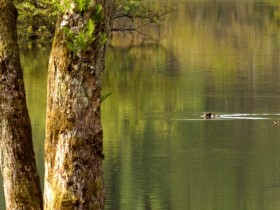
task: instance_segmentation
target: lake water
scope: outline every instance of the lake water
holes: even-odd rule
[[[144,37],[119,34],[115,34],[107,58],[107,64],[103,79],[103,93],[113,92],[102,104],[102,121],[104,132],[104,175],[107,194],[106,210],[204,210],[208,209],[225,210],[274,210],[280,208],[280,126],[274,126],[273,120],[280,119],[280,4],[278,0],[257,1],[218,1],[202,0],[200,1],[180,1],[177,12],[168,16],[165,27],[160,30],[161,38],[159,42],[141,39]],[[44,172],[43,155],[44,127],[48,50],[41,49],[36,51],[26,50],[22,53],[22,63],[25,78],[29,109],[32,120],[35,152],[42,181]],[[212,112],[220,115],[215,119],[206,120],[199,116],[206,112]],[[3,189],[1,189],[0,209],[4,209]],[[149,31],[155,35],[159,29],[155,28]]]

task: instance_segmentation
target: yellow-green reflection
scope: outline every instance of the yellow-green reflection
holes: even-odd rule
[[[132,41],[138,46],[129,48],[132,40],[124,39],[122,34],[115,35],[112,43],[113,47],[108,53],[106,70],[103,79],[103,93],[113,92],[102,104],[102,122],[104,130],[104,150],[105,154],[104,173],[107,194],[106,209],[179,209],[193,209],[202,210],[207,209],[274,210],[279,207],[280,197],[280,179],[278,175],[280,171],[280,127],[273,125],[272,119],[279,117],[280,66],[279,1],[217,1],[202,0],[198,1],[180,1],[178,12],[169,16],[159,44],[143,43],[141,37]],[[22,55],[29,109],[32,121],[35,150],[41,176],[43,175],[43,146],[45,114],[47,52],[39,51],[33,52],[25,51]],[[257,120],[240,119],[208,120],[199,120],[199,114],[209,111],[224,113],[254,113],[263,118]],[[4,204],[0,196],[0,207]],[[148,32],[158,32],[156,28]]]
[[[24,52],[21,52],[21,63],[23,67],[25,87],[27,95],[27,104],[31,120],[32,128],[33,140],[34,150],[36,155],[37,164],[40,176],[43,183],[44,169],[44,152],[43,147],[44,149],[45,123],[46,100],[47,84],[47,69],[49,53],[49,49],[42,48],[44,49],[28,50],[24,50]]]
[[[180,5],[178,13],[169,18],[165,32],[166,36],[159,45],[143,44],[141,39],[124,39],[123,33],[115,36],[113,40],[114,49],[108,54],[107,70],[104,76],[104,92],[114,92],[103,104],[104,145],[106,157],[104,168],[108,196],[106,209],[271,209],[275,209],[279,204],[279,161],[280,156],[277,151],[280,145],[277,140],[280,136],[280,130],[273,126],[272,118],[277,118],[279,113],[279,59],[280,40],[279,35],[279,2],[251,2],[188,1]],[[226,113],[247,113],[268,114],[260,120],[228,120],[198,121],[199,113],[207,111]],[[135,42],[139,47],[125,48]]]

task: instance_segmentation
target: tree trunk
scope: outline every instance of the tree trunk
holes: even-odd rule
[[[17,43],[16,24],[17,12],[14,6],[10,0],[0,0],[0,87],[0,165],[3,176],[4,189],[6,204],[6,209],[10,210],[33,209],[42,209],[42,196],[39,181],[39,177],[37,172],[32,142],[31,126],[26,103],[25,93]]]
[[[69,5],[72,5],[65,9],[58,19],[54,41],[49,64],[46,130],[45,153],[45,180],[44,203],[45,209],[65,209],[69,210],[74,209],[84,209],[89,210],[104,208],[105,193],[103,184],[102,161],[104,157],[102,151],[102,128],[100,118],[101,75],[104,68],[106,48],[106,44],[102,43],[105,36],[109,34],[111,27],[111,21],[113,13],[113,0],[104,0],[94,1],[84,9],[70,0]],[[90,20],[95,24],[94,34],[91,34],[88,29]],[[79,39],[84,36],[84,43]]]

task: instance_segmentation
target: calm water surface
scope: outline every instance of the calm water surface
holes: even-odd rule
[[[142,41],[141,37],[134,37],[115,34],[107,59],[107,65],[103,80],[103,93],[113,93],[102,105],[102,120],[104,131],[104,174],[107,193],[106,210],[154,209],[163,210],[202,210],[206,209],[229,210],[274,210],[280,208],[280,126],[273,126],[273,120],[280,118],[280,3],[276,1],[214,1],[181,1],[177,13],[170,15],[167,19],[166,27],[162,30],[160,43]],[[22,55],[22,64],[24,68],[29,110],[31,115],[36,156],[42,180],[44,172],[43,163],[43,151],[47,66],[48,50],[30,51],[26,50]],[[220,115],[218,119],[206,120],[199,117],[203,112],[214,112]],[[0,196],[0,209],[5,209],[3,196]]]

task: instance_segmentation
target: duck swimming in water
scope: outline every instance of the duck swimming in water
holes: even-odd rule
[[[209,113],[204,113],[201,117],[205,118],[206,119],[213,119],[217,117],[215,116],[219,116],[214,113],[208,112]]]
[[[278,120],[274,120],[274,125],[277,126],[278,126],[280,121]]]

